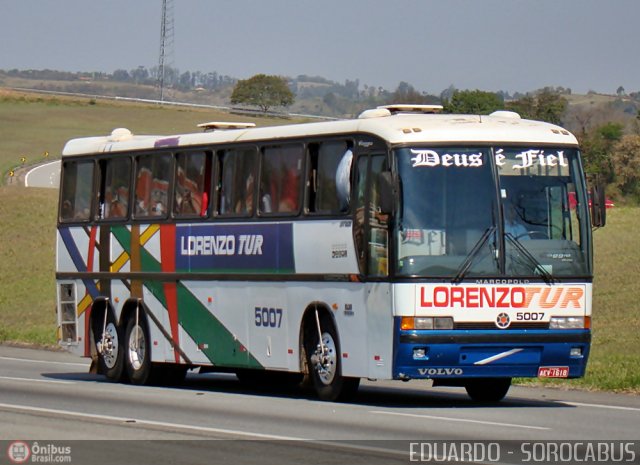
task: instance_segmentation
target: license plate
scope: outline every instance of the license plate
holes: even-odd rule
[[[543,378],[568,378],[569,372],[569,367],[565,366],[559,367],[539,367],[538,373],[538,377]]]

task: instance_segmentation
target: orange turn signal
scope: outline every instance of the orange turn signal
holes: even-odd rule
[[[401,322],[401,330],[412,330],[415,328],[414,317],[402,317]]]

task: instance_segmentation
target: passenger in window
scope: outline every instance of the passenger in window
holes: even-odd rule
[[[208,194],[205,190],[202,194],[202,198],[200,211],[200,215],[201,217],[205,217],[207,216],[208,206]]]
[[[176,213],[182,215],[186,214],[190,214],[194,212],[193,205],[192,206],[193,201],[191,193],[189,190],[183,190],[182,194],[177,194],[176,203]]]
[[[63,202],[61,211],[61,215],[63,219],[71,219],[73,216],[73,209],[71,201],[67,199]]]
[[[274,211],[273,204],[273,200],[277,192],[276,184],[275,179],[273,179],[271,175],[265,172],[262,177],[260,192],[261,192],[260,201],[260,210],[266,213],[270,213]]]
[[[152,211],[153,212],[153,216],[162,216],[164,213],[164,206],[161,202],[157,202]]]
[[[288,168],[283,179],[283,184],[281,187],[281,195],[278,210],[280,212],[294,212],[298,210],[298,203],[299,179],[300,177],[298,171],[294,168]]]
[[[247,213],[250,214],[253,212],[253,199],[255,187],[255,182],[254,178],[252,174],[250,174],[246,181],[244,197],[240,197],[237,203],[235,208],[235,212],[239,214]]]
[[[122,218],[126,216],[126,206],[120,200],[116,198],[110,205],[109,211],[106,215],[106,218]]]

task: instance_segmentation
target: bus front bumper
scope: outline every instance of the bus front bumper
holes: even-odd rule
[[[441,379],[503,377],[538,377],[575,378],[584,376],[590,348],[591,334],[589,330],[421,330],[402,331],[397,325],[394,352],[393,379]]]

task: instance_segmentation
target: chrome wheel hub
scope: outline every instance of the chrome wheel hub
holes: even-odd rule
[[[330,385],[335,377],[337,368],[337,352],[335,342],[329,333],[326,332],[322,334],[322,342],[317,347],[313,355],[314,367],[321,382],[325,385]]]
[[[102,340],[97,344],[98,350],[104,361],[105,366],[110,369],[116,366],[118,350],[118,336],[116,326],[112,323],[108,323],[102,336]]]
[[[128,344],[128,357],[131,367],[135,370],[139,370],[142,366],[144,362],[146,354],[146,343],[143,329],[138,325],[134,325],[130,333]]]

